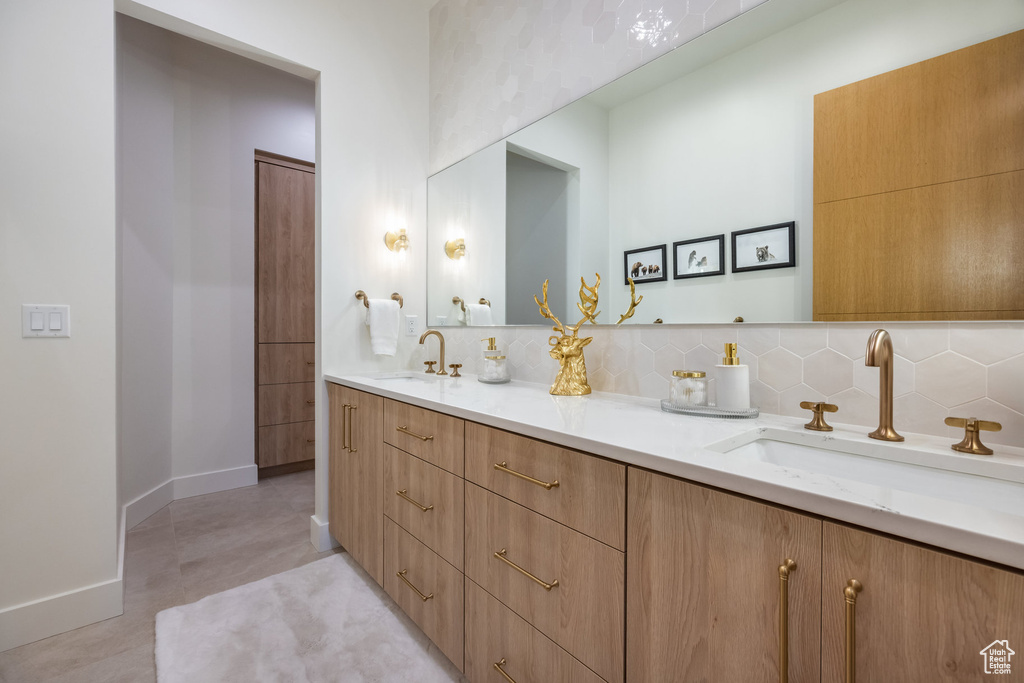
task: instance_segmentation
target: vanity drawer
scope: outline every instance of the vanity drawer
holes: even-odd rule
[[[420,628],[459,669],[463,670],[464,624],[464,575],[389,519],[385,518],[384,541],[384,589]]]
[[[285,384],[263,385],[258,387],[258,425],[262,426],[311,420],[315,418],[314,403],[314,390],[315,382],[286,383]]]
[[[461,571],[463,564],[464,532],[464,481],[450,473],[391,446],[385,446],[384,475],[385,484],[384,499],[384,513],[399,525]]]
[[[302,422],[258,427],[258,441],[259,467],[266,467],[285,464],[313,459],[315,455],[315,423],[312,419]]]
[[[473,484],[466,482],[466,575],[607,681],[622,681],[624,662],[624,553]],[[541,581],[553,586],[547,590]]]
[[[315,380],[315,345],[311,343],[260,343],[258,347],[258,376],[260,385],[299,382],[309,382]]]
[[[602,683],[602,679],[472,581],[466,580],[466,612],[465,675],[473,682],[506,681],[497,672],[494,665],[503,661],[502,670],[517,683]]]
[[[384,441],[461,477],[464,470],[464,421],[429,410],[391,400],[386,400],[384,415]]]
[[[625,497],[626,467],[613,462],[510,433],[468,422],[466,429],[466,479],[586,534],[620,550],[625,550]],[[511,473],[507,469],[527,476],[541,483],[536,483]],[[539,484],[556,482],[558,486],[549,489]],[[495,468],[504,462],[507,470]]]

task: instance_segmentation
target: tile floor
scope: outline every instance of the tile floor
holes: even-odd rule
[[[0,653],[0,683],[137,683],[155,680],[154,627],[156,613],[172,606],[194,602],[206,596],[309,563],[340,550],[318,553],[309,541],[309,519],[314,511],[314,485],[313,470],[264,480],[255,486],[175,501],[129,531],[125,543],[125,596],[124,615]]]

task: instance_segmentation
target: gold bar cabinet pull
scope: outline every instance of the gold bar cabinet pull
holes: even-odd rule
[[[343,404],[342,429],[342,448],[347,451],[351,452],[349,445],[349,411],[352,405],[348,404]]]
[[[430,441],[434,439],[434,435],[424,436],[420,435],[413,432],[409,430],[407,426],[396,426],[396,431],[406,434],[425,442]]]
[[[407,489],[397,490],[395,494],[412,504],[421,509],[421,511],[426,512],[434,509],[433,505],[428,506],[424,506],[407,495]]]
[[[846,683],[856,683],[856,609],[857,595],[863,588],[862,583],[855,579],[849,579],[847,585],[844,589],[844,594],[846,605],[846,651],[845,655],[846,673]]]
[[[434,597],[433,593],[425,595],[408,580],[406,576],[408,570],[405,569],[395,574],[399,578],[417,594],[424,602]]]
[[[790,573],[795,570],[797,566],[794,560],[788,558],[778,568],[780,584],[779,625],[779,683],[788,683],[788,661],[789,657],[788,638],[788,618],[789,614],[788,605],[788,583]]]
[[[516,683],[516,681],[507,674],[502,667],[507,663],[504,657],[500,661],[493,664],[493,668],[499,672],[504,678],[504,679],[510,683]]]
[[[500,560],[529,578],[544,588],[545,590],[550,591],[553,587],[557,587],[559,583],[557,579],[550,583],[547,583],[510,560],[506,556],[507,550],[504,548],[492,554],[494,558]]]
[[[353,419],[352,414],[358,407],[352,404],[349,408],[348,418],[349,422],[348,430],[349,444],[348,446],[350,453],[355,453],[357,450],[354,445],[354,436]]]
[[[551,482],[545,482],[508,468],[506,460],[494,465],[494,469],[500,471],[507,473],[542,487],[548,490],[550,490],[559,486],[558,480]]]

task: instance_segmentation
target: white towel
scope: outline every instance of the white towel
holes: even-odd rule
[[[398,302],[390,299],[370,299],[366,319],[366,324],[369,328],[371,347],[374,354],[392,356],[396,355],[400,323],[400,306]]]
[[[467,317],[466,324],[470,326],[491,326],[493,323],[490,306],[483,304],[466,304]]]

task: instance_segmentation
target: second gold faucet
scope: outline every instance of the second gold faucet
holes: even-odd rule
[[[424,344],[427,337],[431,335],[436,335],[439,340],[440,346],[440,356],[439,361],[440,368],[437,372],[438,375],[448,375],[447,369],[445,371],[445,341],[443,336],[438,330],[430,329],[423,333],[419,339],[419,344]],[[432,369],[432,368],[427,371],[429,373]]]

